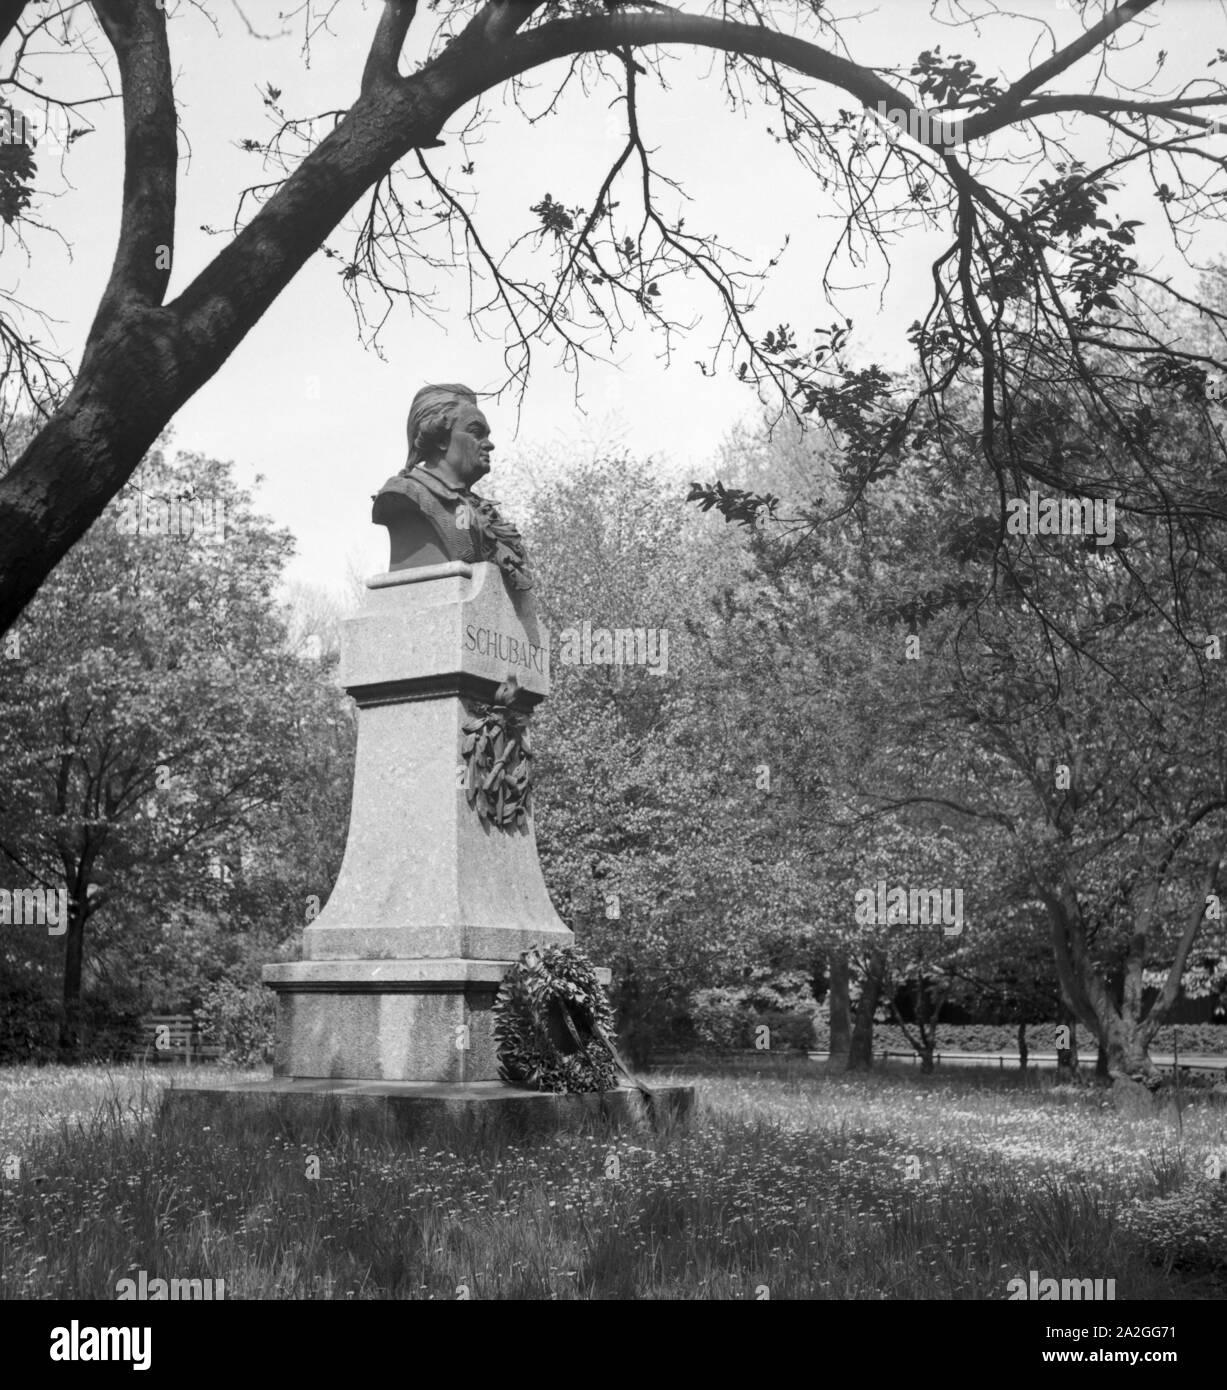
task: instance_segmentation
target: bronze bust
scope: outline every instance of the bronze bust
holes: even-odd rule
[[[490,471],[489,457],[493,450],[488,420],[478,406],[476,393],[460,383],[423,386],[413,398],[407,425],[409,452],[406,467],[385,484],[373,500],[372,522],[388,527],[391,549],[389,569],[393,571],[458,561],[495,561],[514,589],[531,588],[523,542],[515,529],[501,517],[495,505],[472,491],[472,486]]]

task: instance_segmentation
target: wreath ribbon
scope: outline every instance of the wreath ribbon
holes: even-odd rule
[[[593,1018],[590,1023],[593,1033],[605,1048],[624,1077],[650,1101],[654,1096],[654,1092],[631,1072],[622,1058],[608,1032]],[[579,1033],[569,1005],[565,998],[556,997],[551,1000],[551,1006],[556,1006],[565,1026],[578,1049],[582,1051],[594,1068],[599,1071],[598,1064],[592,1056],[586,1043]],[[544,973],[539,954],[529,951],[522,958],[527,968]]]

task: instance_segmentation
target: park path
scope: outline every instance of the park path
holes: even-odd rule
[[[958,1052],[937,1052],[934,1059],[941,1065],[998,1065],[1003,1069],[1018,1069],[1019,1059],[1018,1053]],[[1227,1057],[1204,1054],[1188,1054],[1180,1052],[1180,1066],[1201,1070],[1227,1070]],[[1056,1067],[1056,1052],[1046,1053],[1029,1052],[1027,1065]],[[1151,1053],[1152,1061],[1161,1068],[1174,1067],[1175,1059],[1172,1053]],[[910,1060],[920,1062],[916,1053],[892,1052],[885,1053],[892,1060]],[[1094,1067],[1094,1053],[1080,1052],[1080,1065]],[[807,1054],[814,1060],[826,1060],[830,1053],[821,1051]],[[884,1054],[874,1051],[875,1060]]]

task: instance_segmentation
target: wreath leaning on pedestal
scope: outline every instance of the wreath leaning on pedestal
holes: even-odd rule
[[[495,1004],[495,1030],[500,1076],[506,1083],[537,1090],[571,1093],[613,1090],[618,1086],[618,1070],[626,1071],[614,1045],[613,1020],[611,1008],[590,961],[574,947],[556,947],[526,951],[505,976]]]

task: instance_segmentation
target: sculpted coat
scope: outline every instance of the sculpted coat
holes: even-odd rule
[[[372,522],[388,527],[391,547],[389,569],[393,571],[455,561],[476,562],[479,558],[473,523],[480,501],[469,489],[455,488],[420,468],[414,468],[411,472],[390,478],[374,499]]]

